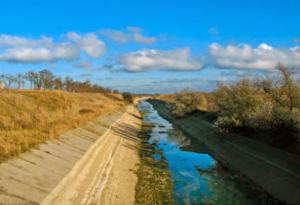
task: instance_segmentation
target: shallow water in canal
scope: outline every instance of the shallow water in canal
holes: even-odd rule
[[[190,139],[177,129],[169,122],[160,116],[150,103],[144,101],[139,104],[139,108],[144,114],[144,121],[153,125],[153,128],[149,140],[149,144],[155,144],[155,148],[161,150],[165,159],[167,160],[169,169],[171,173],[173,185],[173,194],[176,204],[181,205],[215,204],[222,205],[246,205],[259,204],[248,194],[243,192],[238,183],[233,180],[225,173],[221,171],[218,162],[204,149],[198,148],[197,152],[191,151],[185,151],[191,144]],[[163,157],[156,153],[153,157],[157,160],[161,160]]]

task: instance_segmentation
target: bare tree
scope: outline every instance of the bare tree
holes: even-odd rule
[[[64,84],[61,78],[60,77],[56,77],[53,81],[53,86],[55,90],[63,90]]]
[[[279,85],[277,85],[275,89],[272,90],[272,96],[276,103],[280,105],[280,106],[287,107],[291,111],[295,108],[299,108],[300,106],[300,90],[297,84],[294,80],[291,73],[289,71],[286,66],[280,63],[279,65],[278,63],[278,69],[281,75],[281,79]]]
[[[34,89],[34,87],[35,77],[36,73],[32,71],[30,71],[25,74],[25,78],[29,81],[30,85],[30,88],[33,89]]]
[[[65,84],[66,88],[65,86],[66,91],[73,92],[74,90],[74,82],[72,78],[68,77],[66,77],[65,80]]]
[[[1,74],[0,79],[5,85],[5,87],[10,88],[16,88],[18,89],[25,88],[25,84],[27,81],[31,89],[39,89],[37,90],[46,89],[65,90],[71,92],[92,92],[109,93],[113,92],[111,90],[90,82],[89,80],[83,81],[76,81],[69,77],[67,77],[63,80],[59,77],[55,76],[50,70],[45,69],[38,72],[30,71],[24,74],[8,75],[10,74]]]
[[[42,88],[47,89],[52,89],[53,87],[53,82],[54,76],[52,72],[46,69],[39,71],[39,76],[41,83]]]
[[[25,80],[24,79],[24,75],[19,73],[19,75],[18,73],[15,77],[15,81],[18,89],[24,88]]]

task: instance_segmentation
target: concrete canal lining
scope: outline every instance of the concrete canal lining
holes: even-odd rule
[[[231,137],[223,137],[216,133],[216,132],[212,125],[197,115],[193,115],[180,119],[174,119],[171,115],[165,103],[160,101],[150,100],[159,114],[176,125],[195,141],[200,143],[204,143],[209,149],[212,155],[219,161],[234,171],[238,171],[268,192],[273,197],[289,204],[300,205],[300,158],[295,155],[273,147],[263,144],[241,136]]]
[[[134,171],[139,160],[137,152],[134,148],[138,142],[132,138],[138,133],[130,133],[132,136],[131,140],[127,138],[126,128],[134,129],[138,131],[140,119],[133,117],[133,113],[138,114],[135,107],[129,106],[127,110],[120,110],[100,117],[82,127],[69,131],[58,138],[54,140],[50,140],[36,148],[22,154],[15,158],[0,164],[0,204],[10,205],[48,204],[94,204],[104,200],[106,201],[115,202],[126,199],[129,205],[134,202],[135,184],[137,181]],[[76,198],[76,194],[78,190],[87,192],[87,194]],[[99,197],[100,187],[105,196]],[[118,134],[114,129],[122,130]],[[127,183],[126,179],[130,179],[130,183]],[[119,194],[117,198],[113,193]],[[79,200],[85,200],[85,202],[79,202]],[[103,184],[105,180],[105,186],[101,187]],[[90,169],[86,166],[90,164]],[[79,186],[70,186],[74,184]],[[117,187],[115,183],[119,183]]]

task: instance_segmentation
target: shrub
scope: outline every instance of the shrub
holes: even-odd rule
[[[133,103],[133,97],[131,93],[125,92],[123,94],[122,92],[123,100],[129,103]]]
[[[249,136],[253,136],[263,138],[270,143],[279,146],[285,146],[296,141],[298,137],[300,129],[300,91],[299,87],[295,82],[288,71],[283,65],[279,65],[279,70],[281,74],[281,78],[278,84],[270,80],[252,82],[248,80],[242,80],[236,84],[227,86],[223,85],[220,86],[215,93],[215,100],[219,110],[219,116],[215,124],[216,127],[222,131],[229,132],[241,132]],[[285,133],[281,133],[283,129]]]
[[[172,114],[173,114],[179,117],[182,117],[186,115],[190,114],[195,111],[201,106],[201,107],[206,106],[206,100],[204,96],[202,95],[197,95],[196,93],[188,92],[180,92],[182,93],[177,93],[175,96],[175,100],[172,107]]]
[[[222,130],[225,131],[237,130],[246,126],[255,127],[256,125],[250,123],[260,121],[268,120],[268,115],[264,115],[270,111],[270,107],[268,105],[264,105],[265,99],[261,92],[253,86],[249,80],[243,80],[234,85],[229,86],[221,85],[215,94],[216,102],[220,110],[220,116],[216,122],[215,125]],[[261,116],[267,116],[265,118]]]

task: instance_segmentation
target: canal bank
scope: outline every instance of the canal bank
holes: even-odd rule
[[[146,180],[139,178],[137,194],[142,194],[142,197],[136,197],[136,204],[173,204],[172,201],[176,204],[181,205],[202,205],[206,204],[217,205],[238,205],[242,204],[244,205],[271,204],[270,201],[263,201],[256,195],[257,193],[250,192],[242,186],[235,176],[231,175],[203,146],[198,146],[188,150],[185,149],[190,147],[194,144],[185,134],[170,122],[160,116],[150,103],[146,102],[141,102],[138,107],[143,114],[143,121],[147,127],[146,137],[145,135],[146,142],[143,147],[147,152],[141,152],[141,162],[140,171],[146,164],[146,170],[152,170],[145,175]],[[170,183],[170,179],[172,186],[162,186],[164,181]],[[170,193],[173,197],[173,200],[164,201],[161,199],[169,199]],[[170,172],[170,177],[164,174]],[[153,171],[159,174],[153,175]],[[142,162],[146,159],[146,163]],[[274,205],[278,203],[271,203]]]
[[[227,167],[236,172],[239,172],[271,195],[275,198],[288,204],[300,204],[300,175],[300,162],[299,157],[281,150],[259,143],[243,137],[236,137],[222,136],[215,130],[210,122],[204,119],[200,112],[185,118],[176,119],[171,116],[170,111],[164,102],[155,100],[149,100],[149,101],[159,113],[162,116],[184,131],[192,140],[200,144],[204,144],[215,158]]]

